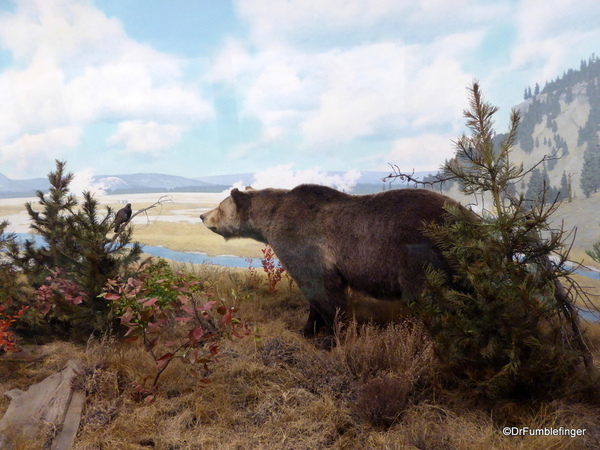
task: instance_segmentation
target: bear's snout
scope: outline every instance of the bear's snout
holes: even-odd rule
[[[210,230],[216,233],[217,233],[217,227],[208,223],[207,224],[207,219],[209,219],[209,217],[207,213],[203,214],[202,214],[199,216],[204,225]]]

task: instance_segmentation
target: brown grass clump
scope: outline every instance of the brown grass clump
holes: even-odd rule
[[[417,401],[424,387],[429,383],[435,372],[435,361],[432,344],[420,323],[408,320],[401,324],[390,324],[384,328],[367,325],[358,326],[354,320],[343,333],[339,334],[338,344],[335,351],[339,354],[339,358],[357,382],[354,412],[375,426],[389,427],[399,419],[411,402]]]

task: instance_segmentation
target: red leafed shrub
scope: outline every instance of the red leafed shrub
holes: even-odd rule
[[[283,275],[286,271],[281,264],[275,257],[275,253],[271,247],[267,245],[262,251],[264,257],[260,260],[264,271],[267,275],[267,280],[266,284],[270,292],[277,293],[276,285],[281,281]]]
[[[222,338],[240,338],[251,333],[249,327],[236,314],[238,309],[227,306],[218,300],[212,300],[214,293],[208,288],[202,288],[201,283],[191,276],[180,272],[174,274],[162,261],[146,268],[134,278],[117,277],[108,281],[101,296],[112,302],[112,307],[120,319],[120,324],[128,328],[124,337],[127,342],[137,341],[141,336],[145,348],[155,361],[155,377],[148,388],[142,383],[135,384],[136,398],[152,401],[157,390],[158,382],[161,375],[173,360],[178,359],[187,364],[192,375],[198,377],[202,383],[209,383],[208,376],[212,371],[211,367],[216,363],[219,352],[219,343]],[[166,336],[173,326],[165,326],[171,319],[185,327],[185,334],[176,341],[169,341]]]
[[[87,294],[83,292],[77,283],[62,276],[63,270],[56,268],[51,275],[46,278],[46,283],[40,286],[35,292],[37,303],[37,310],[41,312],[44,316],[48,315],[51,311],[61,307],[65,304],[75,305],[79,305],[87,298]]]
[[[264,257],[260,259],[263,270],[267,277],[267,281],[264,283],[272,294],[276,294],[278,291],[276,287],[279,282],[285,277],[287,279],[289,290],[293,288],[294,281],[278,259],[277,258],[271,246],[267,245],[261,250]],[[253,281],[257,286],[261,283],[259,275],[254,267],[252,267],[252,259],[248,258],[246,260],[250,265],[248,269],[251,277]]]
[[[25,313],[28,308],[27,306],[23,306],[20,310],[13,314],[8,313],[6,309],[10,302],[9,300],[4,304],[0,305],[0,350],[11,351],[16,351],[17,349],[14,340],[14,333],[8,329]]]

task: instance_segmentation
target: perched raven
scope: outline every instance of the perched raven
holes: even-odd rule
[[[122,224],[126,224],[129,220],[132,214],[131,204],[129,202],[125,207],[121,209],[116,213],[114,223],[114,232],[117,233]]]

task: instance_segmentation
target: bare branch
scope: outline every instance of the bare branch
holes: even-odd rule
[[[117,240],[119,236],[126,228],[129,223],[138,215],[143,213],[147,215],[147,211],[153,208],[160,206],[164,203],[172,203],[173,199],[171,195],[162,195],[156,202],[149,206],[141,209],[132,214],[129,220],[120,225],[118,229],[114,234],[110,242],[111,245]]]
[[[394,172],[391,173],[382,179],[383,182],[387,182],[389,180],[393,183],[396,179],[400,179],[403,182],[410,182],[415,183],[415,188],[417,185],[430,186],[432,187],[436,184],[441,183],[452,180],[459,177],[453,175],[443,176],[438,173],[435,176],[436,179],[432,181],[422,181],[414,177],[414,168],[410,175],[403,173],[400,169],[398,165],[394,164],[388,163]]]

